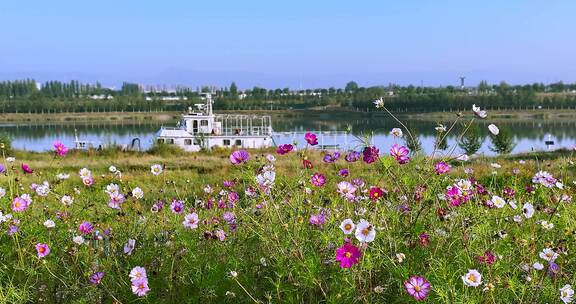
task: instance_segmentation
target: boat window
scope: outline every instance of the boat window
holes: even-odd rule
[[[241,146],[242,144],[242,140],[236,140],[235,143],[236,146]]]
[[[230,146],[231,141],[228,139],[224,139],[223,141],[223,145],[226,146]]]
[[[208,120],[201,120],[200,123],[201,126],[208,126]]]
[[[171,139],[168,139],[167,138],[166,143],[170,144],[174,144],[174,139],[170,138]]]
[[[185,139],[184,142],[185,145],[192,145],[192,140],[190,139]]]

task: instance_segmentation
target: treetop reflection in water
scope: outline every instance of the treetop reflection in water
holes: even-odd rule
[[[161,123],[87,123],[63,124],[52,123],[31,125],[27,124],[10,124],[0,125],[0,133],[6,133],[11,136],[14,148],[35,151],[50,150],[55,140],[60,140],[68,146],[74,146],[75,129],[80,139],[92,142],[111,144],[128,144],[135,138],[139,138],[144,149],[149,148],[153,142],[154,135],[162,125]],[[372,143],[382,148],[390,147],[397,140],[389,133],[392,128],[401,127],[393,119],[383,116],[351,116],[328,114],[313,114],[311,115],[274,115],[273,122],[274,131],[279,133],[275,136],[276,144],[289,143],[295,141],[303,146],[303,133],[310,130],[335,131],[344,131],[350,128],[351,132],[348,136],[324,137],[326,145],[339,144],[342,149],[358,149],[362,142],[357,138],[372,134]],[[529,151],[533,148],[537,150],[546,149],[545,142],[550,134],[555,144],[552,148],[571,147],[576,141],[576,122],[572,122],[548,120],[511,120],[497,123],[498,125],[509,128],[516,144],[513,153]],[[417,120],[403,120],[407,127],[416,130],[421,140],[424,152],[431,152],[436,134],[436,122]],[[493,154],[489,149],[490,143],[488,136],[487,121],[476,121],[480,127],[484,141],[478,153]],[[462,126],[457,125],[447,138],[447,142],[450,147],[456,144],[456,137],[462,132]],[[448,127],[453,123],[449,121],[439,121]],[[163,125],[172,126],[176,123],[170,122]]]

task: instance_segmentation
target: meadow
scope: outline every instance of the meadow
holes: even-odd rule
[[[58,142],[51,153],[11,151],[3,145],[0,190],[0,303],[405,303],[421,301],[431,303],[568,303],[572,301],[576,258],[574,251],[576,169],[573,150],[555,154],[537,153],[489,158],[439,153],[430,156],[412,152],[401,143],[402,131],[393,130],[399,139],[391,148],[366,145],[358,151],[331,152],[315,150],[315,134],[307,134],[304,148],[288,144],[269,150],[218,150],[189,154],[167,147],[156,147],[150,152],[70,151]]]

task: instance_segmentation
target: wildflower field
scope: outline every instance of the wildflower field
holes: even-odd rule
[[[314,149],[316,138],[312,132],[306,135],[307,146],[282,145],[273,150],[231,150],[191,154],[172,151],[154,153],[90,152],[69,151],[58,142],[50,154],[3,150],[0,183],[0,303],[404,303],[420,301],[434,303],[568,303],[572,301],[576,258],[574,248],[576,169],[571,151],[544,160],[537,154],[518,157],[473,158],[440,153],[431,157],[411,151],[400,142],[390,147],[361,146],[357,151],[324,152]],[[402,129],[392,131],[401,138]]]

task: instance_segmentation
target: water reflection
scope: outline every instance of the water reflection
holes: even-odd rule
[[[13,139],[14,148],[36,151],[51,150],[54,140],[60,140],[69,146],[73,146],[76,132],[82,140],[110,144],[127,144],[134,138],[140,138],[143,148],[148,148],[152,145],[154,134],[162,124],[155,122],[107,123],[87,122],[83,123],[51,123],[28,125],[30,124],[8,124],[0,125],[0,131],[9,134]],[[296,141],[304,145],[303,134],[309,130],[336,131],[351,130],[351,134],[346,136],[326,137],[325,144],[340,144],[342,149],[355,147],[361,144],[355,137],[361,137],[365,135],[372,135],[372,142],[384,151],[394,142],[394,138],[388,134],[392,128],[400,125],[389,117],[369,115],[313,114],[311,115],[274,115],[273,120],[273,127],[275,131],[280,133],[275,137],[275,143],[280,144]],[[533,149],[542,150],[546,149],[544,142],[549,134],[556,143],[554,147],[571,147],[576,141],[576,122],[572,121],[540,120],[511,120],[497,123],[498,125],[508,127],[514,135],[514,140],[517,144],[513,152],[524,152]],[[429,152],[433,145],[435,133],[436,122],[417,120],[406,120],[402,122],[418,131],[425,151]],[[481,149],[481,153],[492,154],[489,148],[490,142],[487,129],[488,120],[478,121],[486,137]],[[448,139],[449,146],[453,146],[462,127],[458,124]],[[450,126],[451,121],[439,121],[445,125]],[[170,122],[163,125],[174,125]]]

